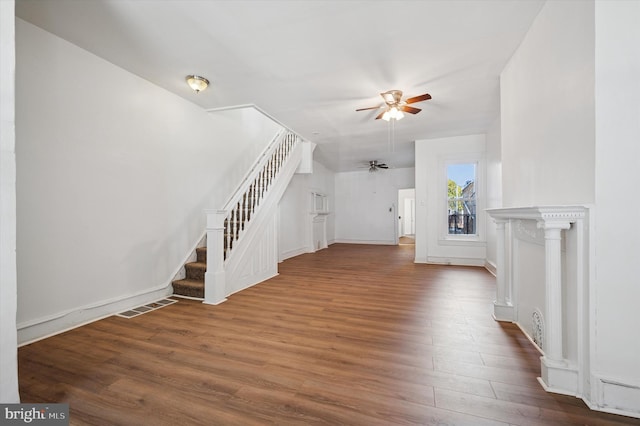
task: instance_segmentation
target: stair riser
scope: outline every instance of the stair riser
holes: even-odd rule
[[[196,250],[197,256],[197,262],[205,263],[206,265],[207,261],[207,252],[206,247],[204,248],[199,248]]]
[[[186,278],[189,279],[196,280],[204,282],[204,278],[206,271],[205,269],[197,267],[194,267],[188,264],[186,266],[185,264]]]
[[[174,282],[173,285],[174,290],[174,294],[185,296],[189,297],[204,298],[204,285],[199,289],[183,286],[179,284]]]

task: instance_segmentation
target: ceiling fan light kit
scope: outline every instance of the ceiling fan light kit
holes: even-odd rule
[[[421,109],[409,106],[407,105],[428,100],[432,98],[430,94],[424,94],[407,99],[403,101],[402,98],[403,92],[400,90],[391,90],[379,94],[384,100],[385,104],[380,106],[357,109],[357,111],[371,110],[385,108],[385,110],[374,119],[383,119],[384,121],[399,120],[404,117],[404,112],[412,114],[416,114],[421,111]]]
[[[392,107],[388,110],[383,113],[382,118],[382,119],[386,121],[390,121],[391,119],[400,120],[405,117],[404,116],[403,112],[394,106],[395,107]]]

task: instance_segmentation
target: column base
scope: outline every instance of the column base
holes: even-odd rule
[[[226,275],[224,271],[219,273],[207,272],[205,274],[205,295],[203,303],[207,304],[216,305],[220,304],[227,300],[226,297]]]
[[[578,369],[568,366],[566,362],[550,360],[543,356],[541,359],[541,377],[538,377],[538,381],[547,392],[555,393],[574,396],[578,396]]]
[[[503,304],[496,301],[494,301],[494,312],[493,316],[496,321],[513,322],[516,320],[515,315],[515,310],[513,305],[508,303]]]

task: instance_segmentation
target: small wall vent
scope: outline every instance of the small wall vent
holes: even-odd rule
[[[132,318],[143,314],[169,305],[178,302],[178,301],[174,299],[166,298],[144,305],[116,314],[116,316],[124,318]]]

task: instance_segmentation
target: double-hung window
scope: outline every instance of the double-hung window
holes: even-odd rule
[[[477,198],[476,194],[477,186],[477,163],[456,163],[447,165],[447,219],[448,235],[478,235],[476,210],[477,206]]]

